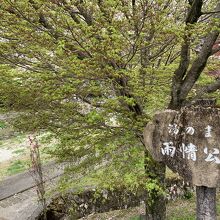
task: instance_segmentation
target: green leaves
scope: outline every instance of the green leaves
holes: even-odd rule
[[[95,124],[103,121],[103,119],[102,115],[95,110],[92,111],[90,111],[87,115],[86,114],[88,123],[93,124]]]
[[[157,107],[163,108],[166,103],[166,98],[169,91],[169,83],[170,77],[168,73],[169,63],[166,59],[170,52],[161,49],[161,45],[168,46],[167,40],[171,37],[175,37],[173,29],[178,30],[178,25],[164,15],[174,10],[170,7],[163,11],[163,3],[149,5],[143,2],[137,2],[135,12],[133,7],[125,1],[89,1],[82,3],[78,1],[64,2],[51,1],[45,2],[41,0],[32,2],[19,0],[9,4],[5,1],[0,11],[4,27],[0,30],[5,40],[1,41],[0,58],[3,63],[11,65],[2,66],[0,71],[5,73],[0,76],[1,85],[0,94],[3,99],[4,105],[11,109],[22,113],[15,121],[16,127],[24,131],[47,130],[57,138],[58,144],[51,154],[59,160],[77,162],[77,166],[70,167],[69,171],[73,173],[87,173],[99,166],[102,172],[94,172],[94,178],[102,180],[104,185],[115,186],[120,181],[128,187],[136,188],[145,181],[143,147],[140,141],[143,128]],[[108,161],[108,166],[101,165]]]
[[[6,126],[5,122],[1,121],[0,122],[0,129],[2,129],[6,127]]]

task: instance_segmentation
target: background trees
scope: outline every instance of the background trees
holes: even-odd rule
[[[91,1],[72,1],[62,0],[58,1],[6,0],[1,4],[0,13],[1,17],[0,38],[1,85],[0,92],[4,107],[19,112],[19,117],[14,125],[26,132],[35,132],[41,130],[50,131],[51,137],[57,138],[59,143],[51,155],[60,159],[75,164],[70,168],[69,181],[76,172],[86,173],[93,177],[98,176],[104,186],[124,185],[134,188],[144,185],[153,199],[149,206],[149,213],[160,219],[164,218],[164,211],[158,213],[156,209],[163,206],[159,201],[161,197],[161,187],[159,183],[164,179],[165,165],[156,163],[152,160],[146,151],[142,141],[142,132],[143,128],[153,115],[155,110],[162,109],[167,106],[174,109],[181,107],[188,95],[192,98],[194,94],[192,89],[201,74],[211,53],[212,46],[218,37],[217,20],[212,20],[209,13],[214,11],[216,2],[190,1],[186,4],[182,1],[127,1],[123,0]],[[216,80],[211,87],[203,87],[203,91],[214,91],[219,88]],[[198,54],[198,45],[205,38],[205,42]],[[210,33],[207,38],[203,37]],[[171,91],[171,102],[169,97]]]

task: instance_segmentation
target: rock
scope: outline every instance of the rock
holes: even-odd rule
[[[152,122],[147,125],[144,131],[144,137],[145,145],[152,155],[155,160],[162,161],[172,170],[179,173],[185,180],[197,186],[218,187],[220,182],[220,110],[216,108],[190,107],[181,109],[181,111],[166,110],[156,114]]]

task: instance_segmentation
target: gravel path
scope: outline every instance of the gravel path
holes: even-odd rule
[[[0,163],[11,159],[13,157],[12,150],[2,149],[0,149]]]
[[[32,177],[28,171],[23,173],[19,174],[10,177],[0,183],[0,220],[34,220],[38,216],[42,209],[40,204],[38,203],[38,199],[36,191],[35,183]],[[46,190],[50,189],[55,186],[58,179],[63,173],[64,166],[62,165],[59,166],[52,162],[44,167],[43,170],[46,183]]]

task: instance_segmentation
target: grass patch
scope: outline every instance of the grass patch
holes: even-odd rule
[[[25,152],[25,149],[18,149],[16,150],[15,150],[11,153],[16,154],[20,154]]]
[[[30,144],[28,138],[28,134],[25,134],[15,133],[12,129],[13,135],[9,135],[10,132],[8,132],[6,127],[6,129],[0,129],[0,148],[3,149],[11,151],[13,157],[8,160],[1,163],[0,164],[0,180],[3,179],[8,176],[22,172],[28,169],[28,162],[30,165]],[[50,161],[51,161],[52,157],[49,153],[48,149],[49,149],[53,148],[56,144],[56,140],[55,139],[50,142],[46,142],[48,137],[47,138],[48,134],[43,134],[40,135],[42,136],[37,137],[39,141],[40,147],[40,151],[42,163],[44,164]],[[42,138],[46,138],[45,140],[41,141]],[[5,132],[5,137],[4,135],[2,136],[3,132]]]
[[[26,150],[24,149],[19,149],[15,150],[11,153],[16,154],[20,154],[24,152]]]
[[[170,201],[168,204],[167,209],[167,219],[172,220],[193,220],[195,219],[196,211],[196,200],[194,195],[192,198],[188,199],[179,199],[174,201]]]
[[[12,150],[17,148],[26,147],[27,145],[27,137],[26,137],[23,135],[18,135],[16,136],[11,136],[6,138],[2,140],[1,141],[1,148],[9,149],[13,149]],[[1,136],[1,131],[5,131],[7,133],[6,129],[2,129],[4,130],[0,130],[0,138]]]
[[[26,166],[26,162],[19,160],[12,162],[10,166],[7,170],[7,174],[9,175],[13,175],[21,172],[25,170],[27,165]]]
[[[140,216],[134,216],[136,217],[132,217],[128,220],[140,220],[144,219]]]

